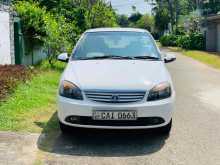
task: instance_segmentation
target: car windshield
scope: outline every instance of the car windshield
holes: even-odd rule
[[[153,39],[152,38],[148,33],[144,32],[87,32],[80,41],[77,46],[72,57],[73,60],[77,60],[100,59],[110,58],[114,59],[147,59],[156,60],[160,59],[160,57]]]

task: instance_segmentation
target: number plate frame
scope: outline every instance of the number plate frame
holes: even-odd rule
[[[121,121],[126,120],[137,120],[137,111],[135,110],[115,110],[117,111],[113,110],[94,110],[92,116],[93,120],[117,120]]]

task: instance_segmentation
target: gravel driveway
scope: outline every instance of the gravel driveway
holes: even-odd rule
[[[24,164],[28,162],[38,164],[46,164],[82,165],[86,164],[105,165],[133,165],[137,164],[144,165],[209,165],[220,165],[220,72],[185,56],[175,53],[177,56],[177,61],[167,65],[173,79],[176,91],[177,98],[176,103],[176,109],[173,118],[173,128],[169,137],[162,137],[157,135],[147,134],[142,134],[141,132],[133,133],[127,133],[114,132],[110,133],[90,132],[86,135],[82,136],[62,136],[59,132],[55,132],[51,135],[40,134],[36,139],[36,135],[22,135],[26,138],[21,139],[21,133],[9,140],[6,138],[2,138],[5,133],[0,133],[0,151],[6,154],[0,154],[0,163],[6,164],[8,162],[16,164]],[[22,153],[27,154],[22,156]]]

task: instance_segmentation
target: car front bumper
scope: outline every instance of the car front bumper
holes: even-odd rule
[[[161,127],[167,125],[170,121],[172,117],[172,112],[174,108],[174,95],[170,98],[162,100],[149,102],[146,101],[127,104],[108,104],[95,102],[84,100],[83,101],[70,99],[60,96],[58,96],[58,117],[60,122],[66,125],[67,125],[75,127],[90,128],[107,129],[139,129],[156,128]],[[92,121],[92,115],[94,110],[109,110],[114,111],[127,110],[136,110],[137,112],[138,119],[145,118],[151,118],[153,117],[162,118],[164,122],[160,124],[148,125],[137,125],[139,126],[133,125],[126,125],[120,126],[96,124],[97,125],[89,124],[82,124],[80,123],[74,124],[66,121],[67,117],[73,116],[77,116],[87,118],[91,118]]]

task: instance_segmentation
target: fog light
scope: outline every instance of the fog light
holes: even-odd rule
[[[69,118],[71,119],[69,120],[73,121],[77,121],[78,119],[78,118],[74,116]]]
[[[70,116],[66,118],[66,121],[71,123],[75,123],[79,122],[80,118],[79,116]]]

